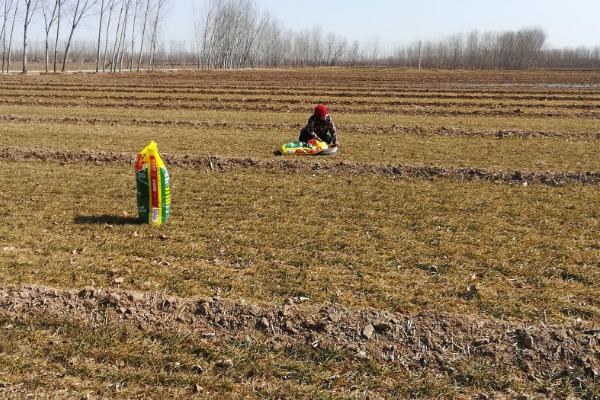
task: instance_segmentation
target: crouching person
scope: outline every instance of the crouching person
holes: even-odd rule
[[[331,147],[335,147],[339,146],[339,143],[337,135],[337,131],[327,108],[324,104],[320,104],[316,106],[314,113],[310,117],[306,126],[301,131],[299,141],[303,142],[307,142],[312,139],[318,139],[327,143]]]

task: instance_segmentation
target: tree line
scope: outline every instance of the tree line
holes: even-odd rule
[[[23,74],[28,72],[28,62],[30,58],[30,41],[28,36],[32,20],[35,16],[43,25],[44,42],[42,51],[37,45],[31,55],[36,61],[43,60],[46,72],[64,72],[70,62],[95,63],[97,71],[121,71],[125,68],[130,71],[156,67],[156,51],[159,45],[159,25],[163,18],[168,0],[3,0],[0,4],[0,48],[2,56],[2,73],[6,73],[10,70],[11,62],[16,58],[21,61]],[[97,20],[97,39],[95,43],[89,40],[76,40],[75,35],[83,20],[91,23],[92,18]],[[23,37],[21,49],[16,51],[15,25],[20,23]]]
[[[302,31],[289,30],[267,12],[260,10],[254,0],[192,0],[193,37],[186,41],[163,41],[161,29],[168,11],[169,0],[0,0],[0,48],[2,56],[2,73],[9,72],[12,63],[18,62],[23,73],[27,73],[29,60],[44,64],[46,72],[65,71],[70,64],[95,65],[96,72],[103,71],[117,72],[180,66],[193,66],[200,69],[224,69],[266,67],[331,66],[368,66],[379,65],[415,68],[466,69],[524,69],[545,67],[558,68],[600,68],[600,48],[550,49],[546,47],[547,34],[540,28],[531,28],[505,32],[474,32],[453,35],[443,40],[417,42],[409,45],[383,49],[377,41],[362,43],[358,41],[349,42],[342,36],[324,31],[318,26]],[[89,26],[96,26],[96,40],[77,38],[82,20]],[[38,36],[32,41],[28,35],[33,19],[43,27],[42,38]],[[15,38],[15,25],[23,38]]]

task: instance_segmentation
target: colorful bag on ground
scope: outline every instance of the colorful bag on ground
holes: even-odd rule
[[[140,219],[145,223],[156,225],[161,225],[167,222],[171,214],[171,192],[169,174],[158,152],[157,144],[152,140],[137,156],[135,163],[138,214]]]
[[[312,139],[308,142],[297,141],[286,143],[281,146],[280,151],[282,155],[304,154],[311,155],[318,154],[330,147],[324,142],[316,139]]]

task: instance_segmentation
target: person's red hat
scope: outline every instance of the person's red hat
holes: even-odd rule
[[[322,104],[318,104],[315,109],[314,114],[317,118],[323,118],[329,114],[328,108],[324,105]]]

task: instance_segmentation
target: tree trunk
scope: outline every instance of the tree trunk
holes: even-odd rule
[[[122,66],[125,48],[127,28],[128,16],[131,4],[131,0],[127,0],[124,18],[123,23],[123,27],[120,41],[118,46],[119,50],[117,53],[118,67],[120,73],[122,70]]]
[[[112,14],[115,4],[115,0],[109,0],[110,2],[109,14],[108,19],[107,25],[105,33],[105,42],[103,58],[103,64],[102,68],[103,72],[105,71],[107,58],[107,53],[109,37],[109,30],[111,23],[112,18]]]
[[[117,24],[117,29],[115,35],[115,39],[111,56],[111,66],[110,71],[115,73],[116,69],[116,68],[117,46],[119,42],[120,36],[121,27],[122,23],[123,11],[125,4],[125,0],[123,0],[122,4],[121,2],[121,7]]]
[[[45,72],[48,73],[49,59],[49,32],[53,24],[55,19],[56,9],[56,1],[50,19],[48,19],[47,11],[45,1],[42,5],[43,9],[45,38],[44,45],[44,52]]]
[[[10,71],[11,52],[12,48],[12,41],[14,32],[14,28],[16,19],[16,15],[18,10],[18,1],[15,7],[12,23],[11,26],[11,32],[9,38],[9,43],[7,57],[7,64],[6,69],[7,75]]]
[[[90,3],[90,0],[85,0],[82,6],[80,8],[80,0],[77,1],[73,14],[73,21],[70,32],[68,40],[66,45],[62,68],[63,73],[66,69],[66,64],[70,47],[74,33],[79,23],[83,17],[89,10],[94,3],[93,0]]]
[[[99,71],[100,54],[101,40],[101,33],[102,29],[103,17],[105,11],[104,6],[105,0],[101,0],[100,11],[100,17],[98,33],[97,45],[96,62],[96,73],[100,72]]]
[[[49,61],[49,44],[48,35],[46,35],[45,44],[45,72],[48,73]]]
[[[7,25],[10,12],[13,4],[12,0],[6,0],[4,3],[4,7],[2,24],[2,28],[0,31],[0,37],[2,41],[2,63],[0,71],[1,74],[4,74],[4,68],[6,60],[6,41]]]
[[[149,64],[151,69],[153,70],[156,63],[155,58],[156,54],[156,50],[158,39],[158,28],[161,16],[161,11],[164,5],[166,0],[158,0],[157,7],[156,16],[153,24],[153,28],[151,46],[150,60]]]
[[[130,56],[129,71],[132,72],[133,68],[134,47],[135,45],[135,25],[136,25],[139,6],[140,1],[136,0],[135,4],[135,8],[133,21],[132,28],[131,51]]]
[[[53,25],[56,21],[58,5],[59,5],[59,0],[53,0],[54,5],[52,11],[52,13],[48,19],[47,11],[45,2],[42,6],[43,8],[45,27],[45,72],[48,73],[49,67],[49,37],[51,29]]]
[[[138,61],[137,68],[137,72],[141,71],[140,70],[140,67],[142,60],[144,42],[146,31],[148,12],[149,12],[150,0],[146,0],[147,2],[147,6],[145,11],[143,27],[141,38],[141,42]]]
[[[159,3],[159,7],[157,10],[156,17],[153,24],[153,28],[151,38],[150,51],[149,64],[149,68],[154,71],[154,60],[156,45],[156,40],[157,30],[159,18],[160,5]],[[160,3],[161,0],[159,0]]]
[[[58,5],[57,24],[56,35],[54,47],[53,68],[53,72],[56,73],[57,71],[57,59],[58,45],[60,30],[61,13],[62,9],[63,1],[65,0],[56,0],[58,1]]]
[[[73,14],[73,21],[70,32],[68,40],[66,45],[65,50],[63,57],[63,61],[62,68],[61,72],[65,72],[68,53],[73,35],[75,28],[76,23],[75,22],[78,13],[80,2],[80,0],[77,0],[75,8]]]
[[[23,37],[23,44],[22,67],[22,73],[25,74],[28,72],[27,67],[27,35],[28,27],[30,19],[29,15],[32,10],[31,8],[33,0],[25,0],[25,11]]]

